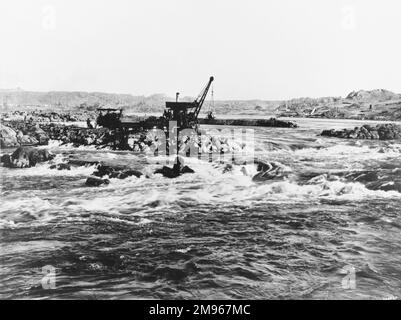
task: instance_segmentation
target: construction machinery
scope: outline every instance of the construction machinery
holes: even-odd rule
[[[113,130],[121,127],[122,124],[121,120],[122,114],[122,109],[108,108],[100,108],[96,110],[99,112],[98,118],[97,116],[96,122],[97,126],[108,128]]]
[[[206,86],[202,90],[196,99],[192,102],[179,102],[178,99],[179,93],[176,94],[176,102],[166,102],[166,108],[163,115],[163,118],[168,121],[176,121],[179,129],[183,129],[187,128],[198,129],[198,116],[203,104],[205,100],[210,87],[215,77],[211,76]]]
[[[161,117],[150,117],[144,120],[131,122],[127,121],[122,121],[122,109],[102,108],[97,109],[99,113],[96,123],[99,126],[105,127],[113,130],[128,131],[132,130],[137,131],[155,128],[155,127],[161,129],[168,128],[169,121],[176,121],[177,123],[178,130],[189,128],[197,130],[199,122],[198,117],[203,104],[213,81],[215,77],[210,77],[208,82],[196,99],[192,102],[178,102],[179,93],[176,93],[176,102],[166,102],[166,109]]]
[[[129,135],[143,132],[147,130],[156,129],[164,130],[167,136],[169,135],[169,122],[177,122],[177,132],[178,132],[184,129],[194,129],[196,133],[199,133],[199,122],[198,117],[203,104],[213,81],[215,77],[210,77],[208,82],[196,99],[192,102],[178,102],[179,93],[176,94],[176,102],[166,102],[166,107],[162,116],[158,117],[152,116],[142,120],[127,121],[122,119],[122,109],[106,108],[101,108],[97,109],[99,113],[96,121],[96,125],[112,130],[114,135],[122,148],[127,146]]]

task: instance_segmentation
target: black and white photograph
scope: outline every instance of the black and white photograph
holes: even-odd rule
[[[401,290],[401,1],[397,0],[98,0],[1,0],[0,5],[0,300],[139,300],[153,302],[141,311],[143,315],[179,318],[210,315],[250,319],[255,309],[249,301],[294,300],[400,300]],[[180,302],[198,301],[190,307],[179,307]]]

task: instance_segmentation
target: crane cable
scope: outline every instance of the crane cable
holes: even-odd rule
[[[214,86],[212,82],[211,87],[211,92],[208,108],[208,113],[214,111]]]
[[[198,95],[195,101],[199,101],[201,98],[207,87],[207,84],[206,84]]]

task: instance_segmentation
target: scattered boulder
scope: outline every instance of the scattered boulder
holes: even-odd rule
[[[9,167],[11,164],[11,156],[9,154],[5,154],[1,156],[0,161],[0,162],[4,164],[5,167]]]
[[[69,165],[76,166],[91,166],[98,165],[99,163],[99,161],[93,161],[83,160],[73,159],[69,159],[68,162]]]
[[[71,143],[75,146],[88,145],[92,145],[100,147],[108,146],[112,147],[118,144],[118,137],[110,132],[110,130],[103,128],[93,129],[95,128],[85,128],[74,126],[68,126],[60,124],[51,123],[49,124],[42,124],[40,128],[35,129],[35,137],[41,141],[45,141],[47,135],[49,139],[61,141],[63,145]]]
[[[19,144],[23,146],[26,145],[35,145],[39,144],[39,142],[36,138],[29,135],[22,135],[19,139]]]
[[[177,157],[174,165],[173,168],[167,167],[168,166],[163,166],[163,168],[159,169],[158,169],[153,173],[157,174],[161,174],[165,177],[170,178],[175,178],[183,174],[188,173],[194,173],[194,170],[187,166],[184,166],[184,159],[181,157]]]
[[[43,162],[54,159],[54,154],[49,153],[49,151],[45,149],[40,149],[33,147],[28,147],[24,146],[20,147],[13,152],[10,157],[10,162],[5,166],[13,168],[22,168],[33,167],[38,163]]]
[[[0,124],[0,144],[1,148],[5,148],[19,146],[19,143],[17,137],[17,133],[11,128],[2,124]]]
[[[224,168],[223,169],[223,173],[232,172],[234,168],[232,164],[226,164]]]
[[[48,145],[49,137],[45,131],[39,127],[39,123],[35,125],[29,122],[28,123],[21,121],[11,121],[7,122],[7,126],[1,124],[2,132],[2,136],[12,135],[12,139],[13,143],[6,143],[6,141],[10,141],[10,136],[8,139],[4,139],[4,144],[8,144],[11,148],[12,146],[29,145]]]
[[[30,129],[29,135],[36,140],[36,144],[43,145],[47,145],[49,140],[49,137],[45,131],[38,126],[40,125],[37,125]]]
[[[251,179],[254,181],[261,181],[270,180],[278,178],[281,178],[287,175],[288,173],[285,169],[280,163],[276,162],[267,162],[256,160],[255,162],[257,165],[257,169],[258,173]]]
[[[321,134],[322,136],[342,138],[351,139],[360,139],[383,140],[388,140],[401,139],[401,126],[391,123],[386,124],[379,124],[375,126],[368,125],[364,125],[361,127],[357,127],[353,129],[333,130],[335,129],[328,130],[324,130]]]
[[[88,177],[85,184],[88,186],[99,186],[104,184],[108,184],[111,182],[107,179],[103,179],[98,177],[91,176],[89,177]]]
[[[138,178],[143,175],[140,171],[134,170],[129,169],[129,170],[122,171],[122,172],[117,175],[117,178],[120,179],[124,179],[131,176],[134,176]]]
[[[71,170],[71,166],[69,164],[65,163],[58,163],[60,164],[55,164],[50,166],[50,169],[65,170]]]
[[[98,177],[102,177],[107,175],[109,178],[113,178],[124,179],[130,176],[135,176],[139,178],[139,177],[143,175],[141,171],[131,169],[123,166],[116,166],[106,165],[100,164],[97,168],[93,175]]]

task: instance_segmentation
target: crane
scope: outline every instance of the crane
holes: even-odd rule
[[[177,123],[178,131],[186,128],[193,129],[198,133],[198,117],[203,104],[206,98],[214,78],[212,75],[208,82],[196,99],[192,102],[179,102],[178,100],[179,92],[176,93],[176,102],[166,102],[166,108],[162,117],[157,117],[152,116],[140,121],[122,121],[122,109],[104,108],[98,108],[99,114],[96,124],[116,131],[116,134],[120,135],[120,141],[121,145],[126,145],[130,133],[156,128],[162,129],[166,131],[169,126],[169,121],[176,121]]]
[[[209,80],[209,81],[205,87],[201,92],[198,97],[194,102],[194,103],[196,106],[194,113],[195,119],[197,119],[202,106],[206,98],[207,94],[214,79],[214,78],[212,75]]]
[[[198,116],[206,97],[211,85],[214,80],[214,76],[211,76],[207,84],[202,90],[196,99],[192,102],[178,102],[178,93],[177,93],[175,102],[166,102],[166,109],[164,113],[164,118],[169,121],[177,121],[177,124],[180,129],[189,128],[196,128],[198,123]]]

